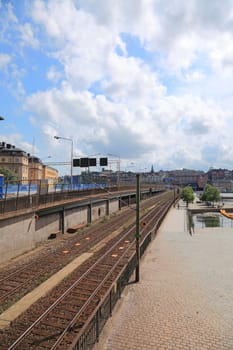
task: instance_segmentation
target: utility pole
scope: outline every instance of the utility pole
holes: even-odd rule
[[[139,282],[140,264],[140,174],[136,174],[136,216],[136,236],[135,234],[136,242],[136,258],[137,260],[136,265],[135,278],[135,282]]]

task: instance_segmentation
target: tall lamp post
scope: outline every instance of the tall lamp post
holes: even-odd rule
[[[73,189],[73,163],[72,165],[73,161],[73,139],[64,137],[56,136],[53,137],[58,140],[58,139],[67,140],[65,141],[70,141],[71,143],[71,155],[70,168],[71,184],[71,189]]]
[[[0,116],[0,120],[4,120],[4,117]]]

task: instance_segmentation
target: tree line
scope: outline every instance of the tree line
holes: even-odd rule
[[[209,184],[207,184],[203,192],[199,197],[201,201],[213,203],[219,201],[220,199],[220,193],[219,189]],[[188,207],[188,204],[193,202],[195,197],[193,189],[191,186],[187,186],[185,187],[184,187],[181,194],[181,197]]]

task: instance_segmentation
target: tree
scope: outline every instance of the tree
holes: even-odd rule
[[[0,167],[0,175],[1,173],[4,177],[4,182],[9,182],[14,183],[12,182],[17,182],[17,178],[14,172],[7,168]]]
[[[200,197],[200,198],[202,201],[211,202],[215,202],[220,200],[220,193],[219,189],[209,184],[207,184],[204,191]]]
[[[193,202],[195,195],[194,197],[194,193],[193,190],[191,186],[187,186],[183,188],[181,195],[181,200],[182,198],[184,202],[185,200],[187,207],[190,202]]]

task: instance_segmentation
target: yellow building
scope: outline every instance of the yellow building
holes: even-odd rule
[[[58,172],[57,170],[53,168],[43,164],[39,157],[33,156],[29,156],[29,179],[33,184],[33,182],[37,182],[39,180],[48,180],[48,183],[53,184],[57,183],[58,181]]]
[[[51,180],[52,183],[55,184],[58,182],[58,171],[55,169],[51,167],[44,165],[43,164],[42,173],[42,178],[45,179]]]
[[[0,145],[0,167],[9,169],[10,170],[14,173],[18,181],[27,182],[28,180],[28,154],[22,150],[10,144],[4,143],[6,142],[1,142]]]
[[[4,142],[0,142],[0,167],[8,169],[12,171],[15,175],[18,181],[24,183],[29,183],[27,182],[36,183],[42,180],[48,180],[47,182],[51,184],[56,184],[58,181],[58,171],[55,169],[45,165],[42,162],[38,157],[28,154],[22,150],[10,144]]]
[[[28,178],[31,183],[36,183],[37,181],[42,179],[43,169],[43,165],[41,161],[38,157],[34,156],[29,156],[29,161],[28,166],[29,164],[28,171]]]

